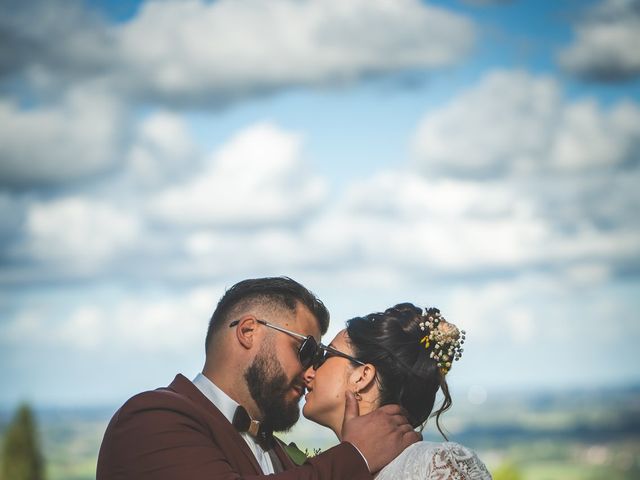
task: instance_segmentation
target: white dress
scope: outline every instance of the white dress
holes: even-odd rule
[[[421,441],[413,444],[406,449],[376,475],[376,480],[424,480],[428,479],[441,480],[492,480],[491,475],[484,464],[473,451],[459,444],[451,442],[440,443]]]

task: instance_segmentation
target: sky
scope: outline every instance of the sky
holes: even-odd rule
[[[0,405],[11,406],[24,399],[40,405],[117,405],[141,390],[167,385],[179,371],[192,378],[202,368],[207,321],[224,290],[243,278],[286,275],[303,283],[322,299],[333,314],[327,342],[348,319],[405,302],[438,307],[446,318],[468,332],[465,353],[448,376],[453,389],[476,404],[499,391],[605,387],[640,383],[640,294],[640,4],[638,0],[556,1],[280,0],[4,1],[0,4],[0,383]]]

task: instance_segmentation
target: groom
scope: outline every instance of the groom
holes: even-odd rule
[[[298,403],[305,390],[302,373],[312,362],[320,336],[328,329],[329,314],[322,302],[300,284],[286,277],[245,280],[231,287],[220,300],[210,322],[205,344],[206,358],[203,372],[191,380],[179,374],[168,387],[138,394],[126,402],[116,413],[107,428],[100,450],[97,469],[97,480],[200,480],[254,478],[275,473],[277,479],[346,479],[353,480],[368,479],[419,437],[412,429],[398,406],[389,405],[359,417],[357,403],[351,394],[347,394],[342,440],[340,444],[310,459],[303,466],[295,466],[287,456],[278,440],[272,436],[272,431],[286,431],[294,425],[299,416]]]

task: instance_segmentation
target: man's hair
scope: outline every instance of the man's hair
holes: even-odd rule
[[[316,318],[322,334],[326,333],[329,323],[329,313],[326,307],[313,293],[297,282],[287,277],[265,277],[267,278],[248,279],[237,283],[227,290],[221,298],[210,320],[205,342],[205,351],[208,351],[211,340],[216,332],[233,319],[229,318],[230,314],[238,315],[238,307],[248,308],[252,306],[279,307],[294,312],[298,302],[305,306]]]

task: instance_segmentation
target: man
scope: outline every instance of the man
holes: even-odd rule
[[[386,406],[362,417],[358,416],[357,403],[351,395],[347,396],[342,443],[310,459],[302,466],[295,467],[271,432],[288,430],[299,418],[299,401],[305,390],[303,374],[317,356],[317,343],[328,327],[329,315],[323,303],[300,284],[286,277],[244,280],[233,286],[221,298],[211,319],[205,343],[206,357],[204,370],[192,381],[179,374],[168,387],[142,393],[130,399],[116,412],[107,429],[100,450],[97,469],[97,480],[200,480],[254,478],[275,473],[277,479],[346,479],[353,480],[368,479],[420,436],[412,429],[398,406]]]

